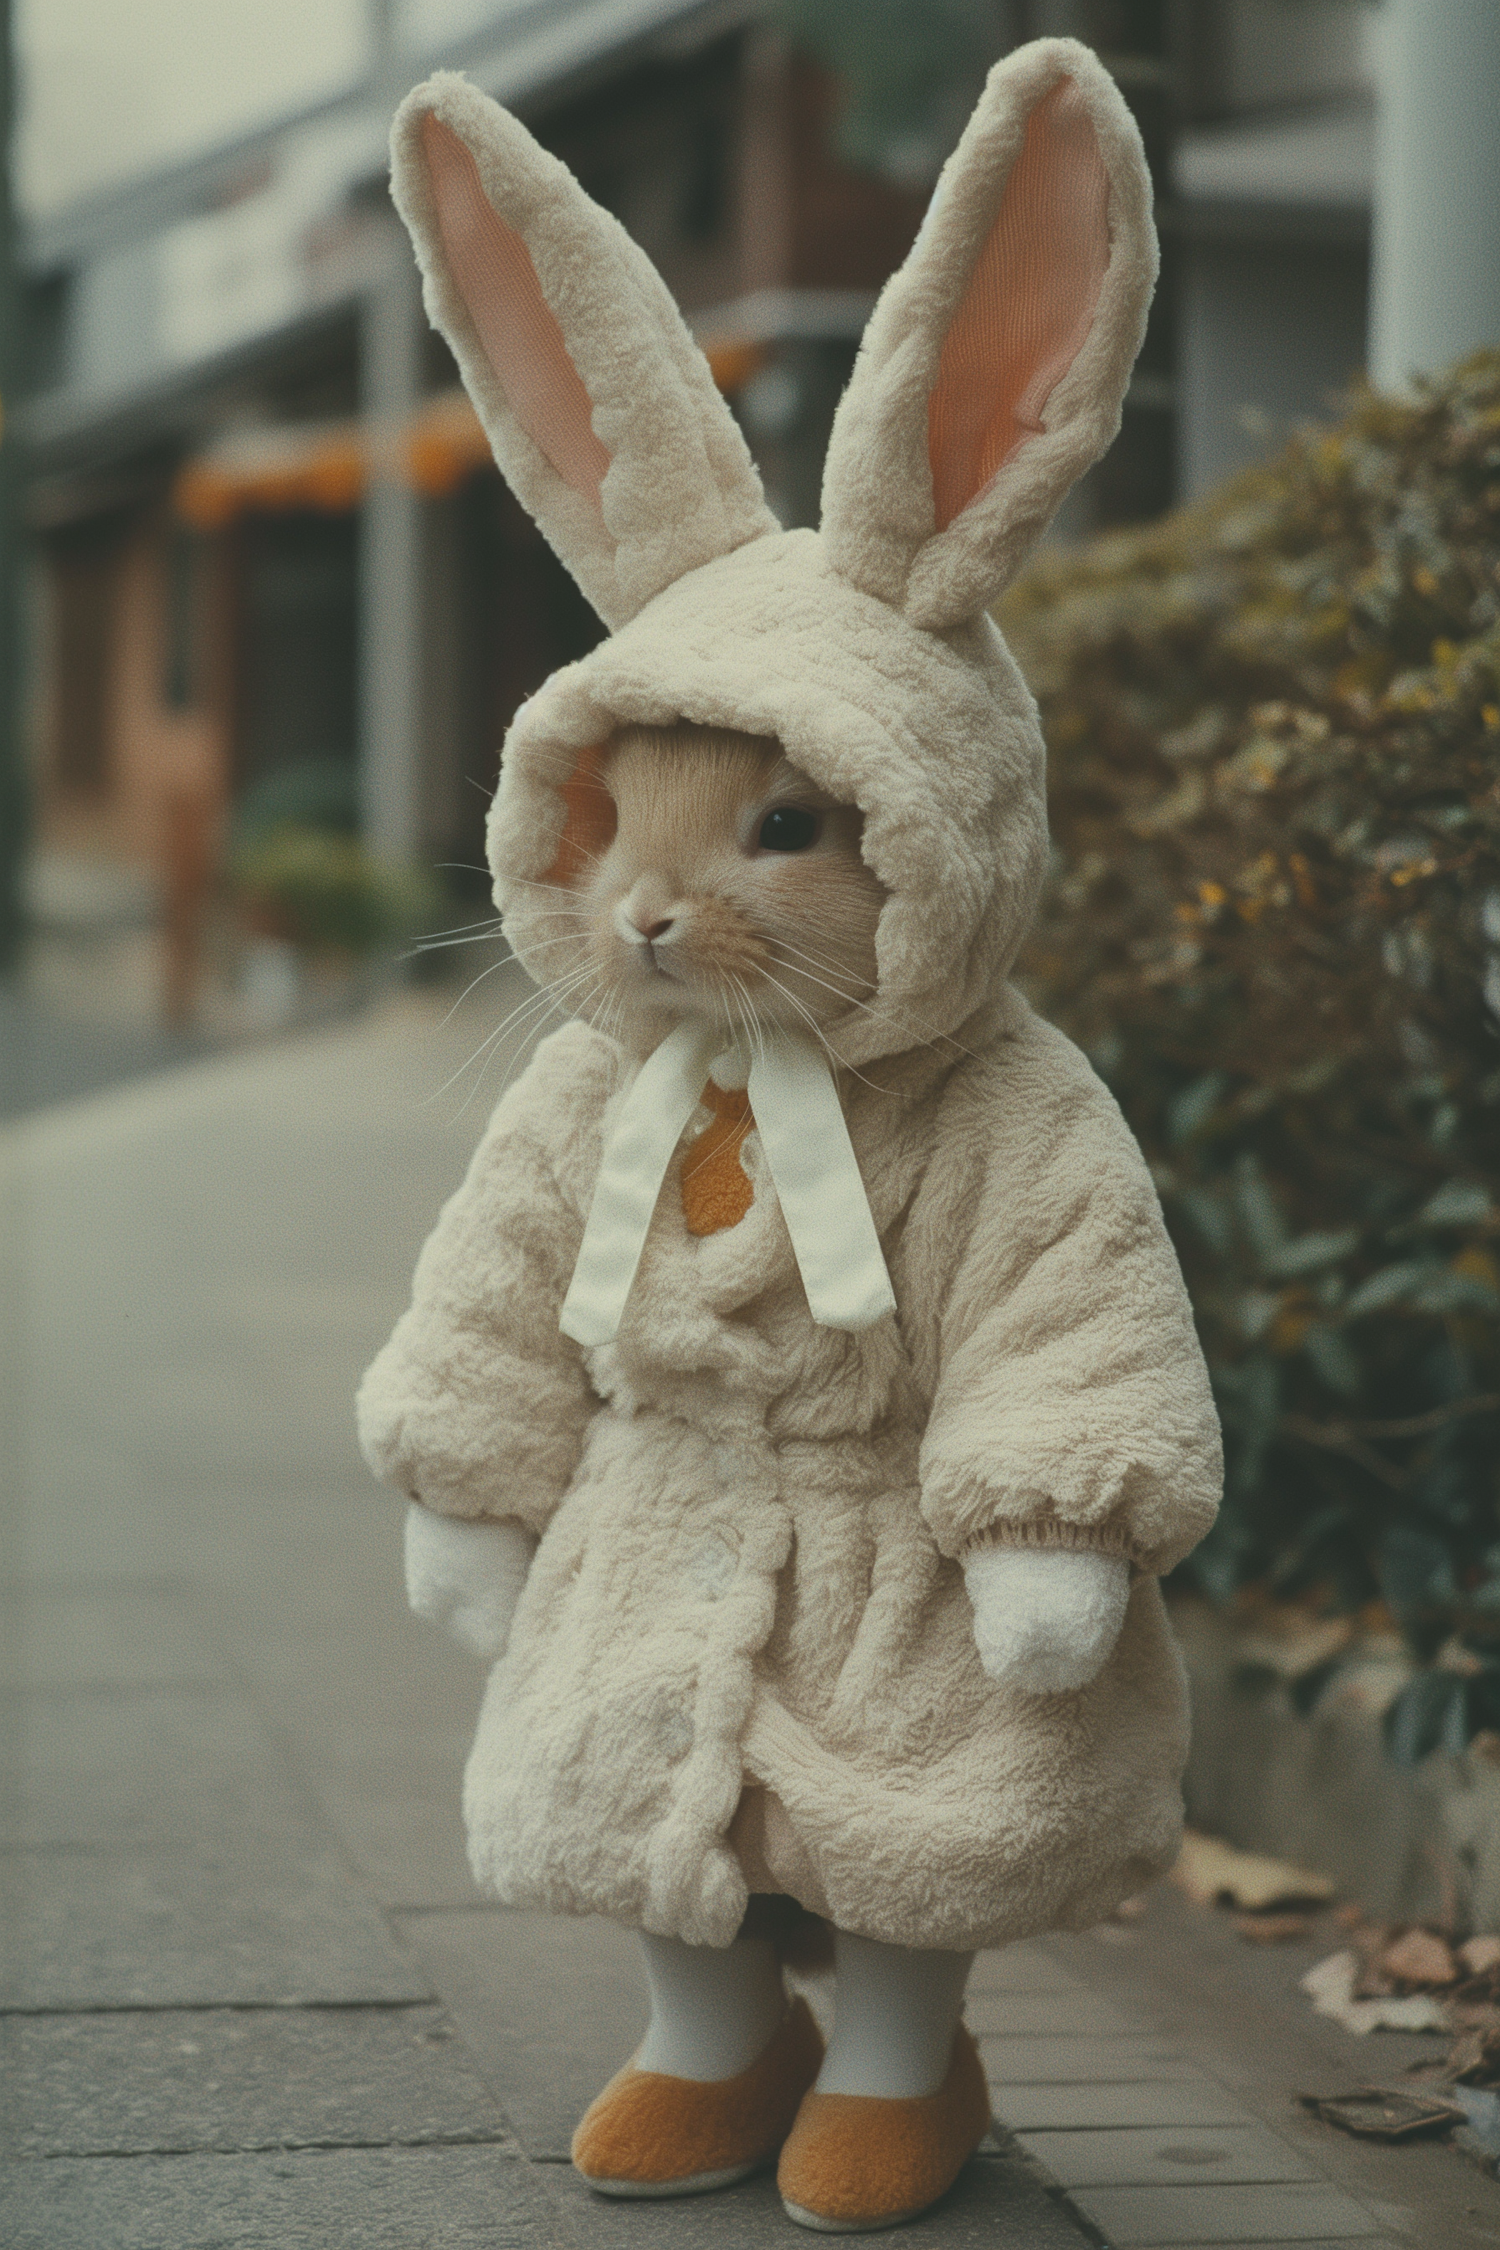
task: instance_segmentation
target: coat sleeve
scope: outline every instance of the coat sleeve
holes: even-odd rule
[[[412,1303],[362,1380],[357,1401],[358,1432],[364,1456],[377,1476],[438,1513],[461,1518],[514,1517],[539,1535],[573,1477],[596,1400],[578,1346],[561,1334],[557,1322],[582,1235],[579,1182],[591,1183],[598,1116],[611,1089],[614,1061],[605,1043],[575,1024],[547,1041],[497,1107],[462,1184],[445,1206],[415,1268]]]
[[[944,1138],[951,1159],[932,1168],[933,1208],[920,1218],[938,1309],[930,1346],[935,1382],[920,1463],[923,1507],[942,1551],[957,1557],[982,1544],[1083,1547],[1122,1554],[1145,1573],[1164,1573],[1189,1552],[1213,1522],[1222,1486],[1221,1434],[1187,1294],[1144,1159],[1111,1096],[1063,1036],[1033,1018],[998,1060],[976,1067],[950,1107]]]

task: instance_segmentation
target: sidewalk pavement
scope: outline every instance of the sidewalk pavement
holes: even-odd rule
[[[17,1413],[3,1500],[8,1609],[0,1618],[6,1692],[5,2117],[0,2236],[8,2250],[389,2250],[790,2244],[798,2239],[765,2178],[723,2195],[675,2203],[608,2204],[581,2187],[565,2162],[573,2120],[636,2040],[645,2016],[632,1939],[609,1925],[510,1913],[476,1896],[463,1857],[457,1793],[482,1676],[459,1652],[403,1612],[399,1504],[371,1487],[352,1442],[350,1403],[357,1376],[404,1301],[415,1251],[466,1160],[496,1089],[442,1084],[519,994],[507,968],[444,1026],[431,1000],[406,999],[363,1022],[167,1074],[43,1113],[0,1134],[8,1349],[0,1385]],[[1311,2017],[1294,1988],[1306,1948],[1251,1953],[1223,1923],[1159,1892],[1144,1920],[982,1957],[970,1997],[1003,2126],[945,2204],[910,2232],[935,2250],[1240,2245],[1500,2245],[1500,2191],[1441,2147],[1376,2150],[1314,2125],[1291,2098],[1397,2074],[1424,2041],[1359,2042]]]
[[[203,1052],[205,1041],[195,1034],[139,1024],[123,1027],[72,1019],[39,1003],[19,976],[0,977],[0,1122],[83,1096],[127,1080],[191,1060]]]

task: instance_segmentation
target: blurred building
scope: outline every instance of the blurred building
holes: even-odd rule
[[[31,515],[37,540],[38,832],[45,848],[150,861],[170,852],[172,835],[276,785],[295,806],[298,774],[325,805],[333,767],[351,778],[387,699],[406,700],[410,737],[373,813],[378,833],[426,860],[476,866],[499,739],[520,698],[597,636],[594,617],[499,482],[444,347],[422,327],[407,247],[386,202],[383,106],[359,99],[51,226],[30,243],[34,348]],[[829,152],[830,82],[760,25],[757,8],[714,0],[554,0],[436,57],[409,58],[411,80],[435,59],[456,62],[514,107],[647,248],[696,325],[760,453],[774,503],[790,521],[815,514],[822,439],[875,291],[913,239],[925,195],[842,167]],[[376,588],[371,518],[393,484],[414,518],[405,584]],[[411,368],[393,429],[388,388],[378,439],[369,415],[393,316],[408,327]],[[407,612],[414,681],[378,677]]]
[[[30,239],[37,831],[44,851],[160,868],[180,888],[214,865],[235,806],[345,803],[376,842],[481,884],[483,814],[505,725],[523,695],[597,636],[594,617],[500,484],[441,344],[422,327],[407,249],[386,201],[384,139],[391,90],[451,61],[518,111],[646,248],[685,307],[760,462],[772,504],[787,522],[814,521],[826,430],[876,290],[914,238],[929,183],[851,167],[836,155],[834,80],[773,27],[760,0],[551,0],[467,11],[480,25],[436,52],[388,57],[380,84],[204,160],[53,219]],[[1117,448],[1070,505],[1065,530],[1152,514],[1323,404],[1362,362],[1370,158],[1358,4],[1325,0],[996,0],[995,52],[1036,31],[1078,31],[1108,56],[1147,133],[1166,245],[1163,289]]]
[[[1372,43],[1375,11],[1361,0],[1225,0],[1214,6],[1189,5],[1182,58],[1182,121],[1171,165],[1172,242],[1176,265],[1175,454],[1178,495],[1189,498],[1278,443],[1300,422],[1320,416],[1366,363],[1375,128]]]

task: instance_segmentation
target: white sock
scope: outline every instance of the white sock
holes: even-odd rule
[[[767,1940],[739,1939],[720,1949],[642,1933],[641,1937],[651,1998],[651,2018],[645,2040],[635,2059],[635,2068],[700,2081],[716,2081],[739,2075],[761,2056],[784,2016],[787,2004],[777,1949]]]
[[[836,1930],[835,2027],[817,2083],[819,2092],[907,2099],[934,2094],[946,2079],[973,1954],[889,1946]]]

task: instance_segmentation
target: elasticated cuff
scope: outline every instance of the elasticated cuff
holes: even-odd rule
[[[502,1495],[485,1491],[477,1478],[470,1482],[414,1478],[398,1487],[411,1502],[426,1509],[429,1513],[458,1522],[473,1524],[514,1521],[539,1541],[559,1503],[561,1496],[534,1492],[518,1493],[513,1487]]]
[[[1131,1544],[1123,1528],[1116,1525],[1084,1526],[1060,1518],[1043,1516],[1016,1520],[998,1519],[965,1541],[956,1558],[962,1565],[971,1555],[1001,1546],[1095,1552],[1123,1556],[1137,1572],[1150,1567]]]

